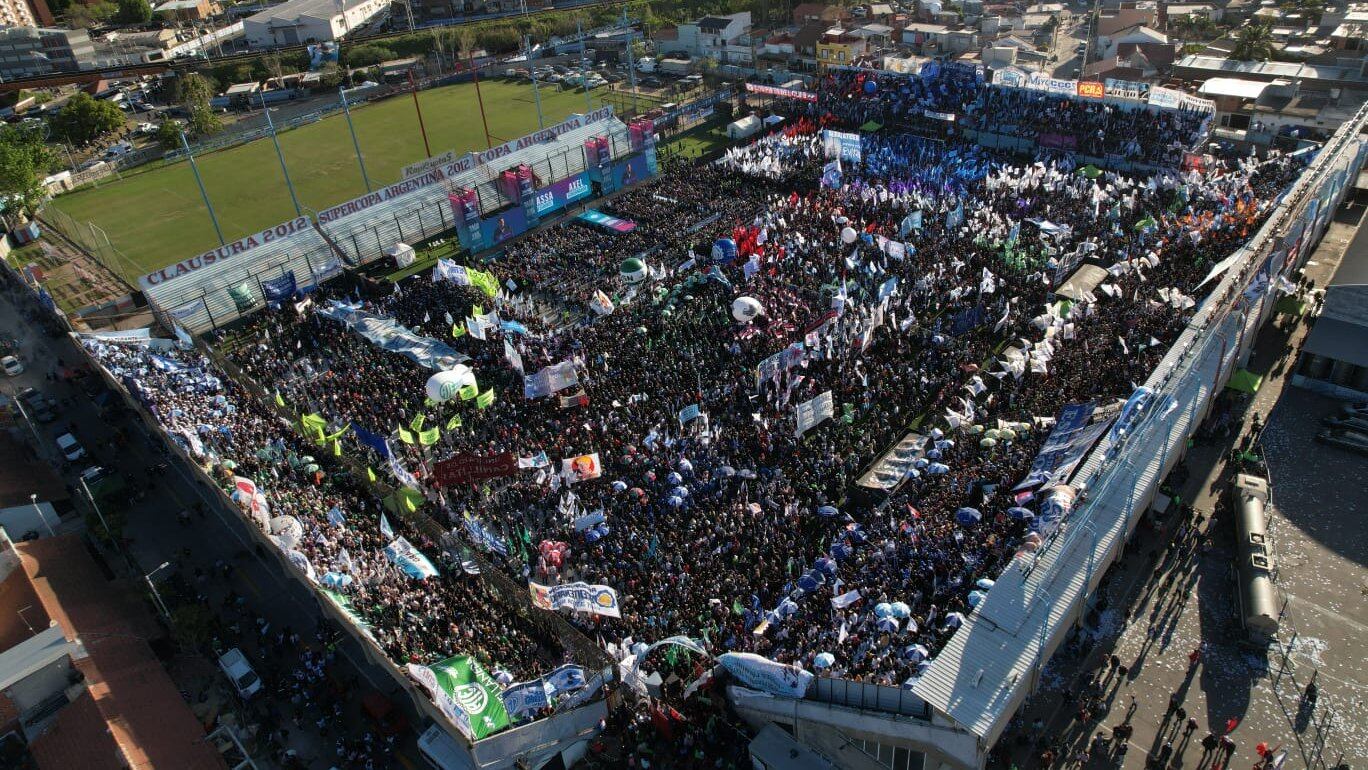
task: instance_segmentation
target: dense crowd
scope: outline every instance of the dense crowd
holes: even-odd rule
[[[976,147],[893,133],[862,138],[860,162],[832,163],[813,124],[803,121],[710,164],[646,183],[601,207],[638,225],[629,235],[567,222],[512,243],[488,266],[504,288],[495,294],[434,275],[410,277],[386,292],[348,281],[316,292],[311,308],[268,311],[248,320],[230,357],[247,375],[298,411],[321,415],[329,433],[355,428],[388,438],[392,459],[347,439],[345,452],[425,492],[430,516],[464,534],[473,519],[493,538],[470,541],[519,581],[601,583],[619,592],[622,618],[578,614],[573,622],[617,650],[683,633],[715,653],[738,651],[854,679],[901,686],[925,667],[1007,562],[1036,536],[1011,488],[1024,477],[1055,415],[1069,402],[1126,399],[1182,328],[1204,276],[1250,234],[1300,168],[1294,160],[1212,162],[1205,170],[1141,176],[1078,169],[1057,159],[1026,163]],[[427,661],[466,651],[520,680],[556,665],[559,649],[496,607],[481,579],[444,560],[439,577],[415,582],[386,561],[374,494],[195,353],[91,344],[105,364],[137,385],[164,424],[231,485],[240,475],[255,479],[273,506],[263,526],[280,536],[292,534],[279,517],[293,517],[301,528],[286,545],[330,578],[394,659]],[[314,310],[333,300],[346,300],[461,350],[493,402],[431,401],[423,386],[433,371],[372,344]],[[878,507],[850,491],[861,471],[913,428],[929,437],[925,455]],[[506,452],[521,458],[517,474],[437,490],[431,466],[448,456],[492,457]],[[912,86],[906,97],[928,109],[1001,103],[959,75]],[[570,361],[579,385],[549,397],[523,398],[523,375]],[[1077,301],[1062,301],[1053,290],[1084,259],[1108,269],[1105,281]],[[795,429],[795,407],[830,391],[833,409],[805,433]],[[561,459],[597,452],[603,476],[585,482],[560,472]],[[1194,129],[1181,117],[1152,134],[1124,129],[1147,144]],[[633,257],[647,262],[645,281],[619,268]],[[732,314],[740,297],[762,309],[754,318]],[[414,545],[437,560],[439,545],[412,533]],[[840,83],[837,93],[873,96],[863,85]],[[587,307],[599,293],[612,300],[611,312]],[[434,426],[440,438],[420,443],[411,436]],[[868,115],[832,109],[839,120],[858,121]]]

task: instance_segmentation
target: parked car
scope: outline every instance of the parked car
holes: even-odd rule
[[[114,160],[133,151],[133,145],[129,142],[119,142],[106,149],[102,156],[105,161]]]
[[[262,682],[239,648],[233,648],[220,656],[218,662],[221,669],[233,685],[239,696],[245,699],[249,699],[262,688]]]
[[[44,423],[51,422],[56,419],[55,404],[44,394],[31,386],[22,390],[18,395],[30,417]]]
[[[59,450],[65,459],[71,462],[75,462],[85,457],[86,453],[84,449],[75,437],[70,433],[64,433],[56,438],[56,444]]]
[[[12,377],[21,374],[24,370],[24,365],[15,355],[7,355],[0,359],[0,368],[3,368],[5,374]]]
[[[1368,434],[1360,433],[1352,430],[1333,429],[1319,432],[1316,437],[1317,441],[1353,451],[1368,456]]]

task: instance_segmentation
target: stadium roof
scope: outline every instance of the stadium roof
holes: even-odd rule
[[[286,2],[271,6],[249,17],[248,20],[260,23],[267,23],[272,20],[292,21],[302,16],[324,19],[329,19],[342,13],[343,6],[349,10],[367,0],[286,0]]]

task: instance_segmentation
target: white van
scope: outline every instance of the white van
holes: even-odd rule
[[[250,698],[261,689],[262,685],[261,681],[239,648],[233,648],[219,657],[218,663],[221,669],[229,679],[240,696],[245,700]]]
[[[65,433],[57,437],[56,442],[58,448],[66,460],[73,462],[77,461],[85,457],[85,450],[71,433]]]
[[[117,143],[107,148],[102,157],[105,160],[112,160],[132,152],[134,146],[129,142],[126,141]]]

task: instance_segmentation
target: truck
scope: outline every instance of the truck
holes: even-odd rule
[[[692,64],[691,60],[676,58],[663,58],[657,63],[659,71],[668,74],[680,76],[689,74]]]
[[[651,57],[644,57],[637,60],[636,67],[639,72],[646,73],[652,73],[656,72],[656,60]]]

